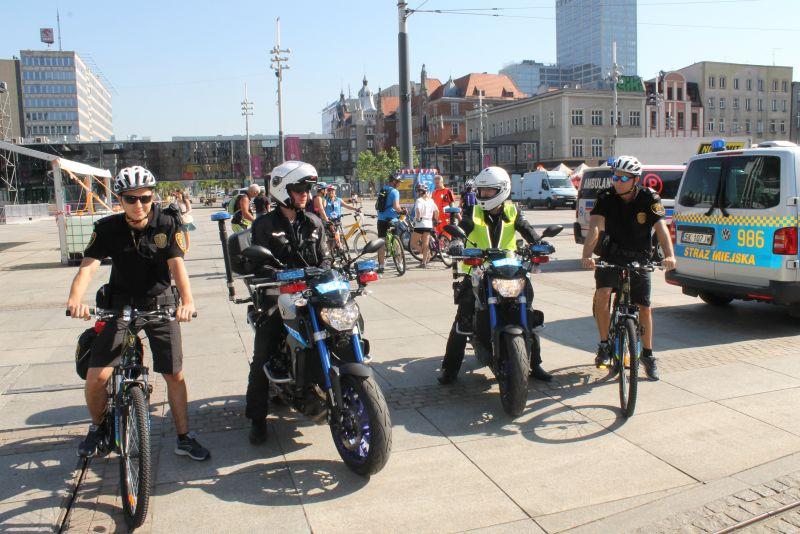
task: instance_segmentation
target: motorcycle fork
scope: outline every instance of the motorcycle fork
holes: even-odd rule
[[[331,403],[333,409],[334,415],[338,418],[343,402],[339,369],[331,366],[330,355],[325,340],[327,336],[325,331],[320,329],[315,309],[310,302],[307,305],[311,321],[313,336],[319,355],[325,381],[325,390]]]

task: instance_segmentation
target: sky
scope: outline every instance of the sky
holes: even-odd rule
[[[131,135],[163,140],[176,136],[244,134],[244,120],[240,110],[246,82],[249,99],[255,104],[250,133],[277,134],[276,76],[269,69],[269,51],[275,43],[275,18],[281,19],[281,47],[291,49],[289,70],[283,72],[284,131],[288,133],[321,133],[321,109],[338,98],[341,88],[355,96],[365,74],[373,91],[397,83],[397,0],[279,0],[179,1],[94,2],[86,0],[0,0],[0,58],[10,58],[23,49],[43,49],[46,45],[39,42],[39,27],[56,27],[56,10],[60,12],[63,49],[90,55],[113,85],[113,120],[116,137],[123,140]],[[793,66],[796,79],[800,79],[800,0],[638,0],[638,75],[651,79],[660,70],[679,68],[701,60]],[[496,72],[506,64],[525,59],[556,62],[555,0],[411,0],[409,7],[423,10],[505,8],[492,12],[503,17],[416,12],[408,19],[411,77],[417,81],[423,62],[430,78],[456,78],[471,72]]]

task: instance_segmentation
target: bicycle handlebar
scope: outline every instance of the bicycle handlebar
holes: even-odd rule
[[[132,317],[137,317],[171,319],[175,318],[175,309],[148,311],[141,311],[133,309],[133,313]],[[89,307],[89,314],[98,318],[105,317],[114,317],[116,318],[122,316],[122,312],[119,310],[112,310],[93,307]],[[67,317],[71,317],[71,313],[68,309],[64,311]],[[192,318],[197,318],[197,312],[192,312]]]
[[[595,268],[602,269],[629,269],[644,272],[654,272],[656,268],[663,269],[663,262],[649,262],[642,264],[638,262],[631,262],[626,265],[620,265],[604,262],[595,262]]]

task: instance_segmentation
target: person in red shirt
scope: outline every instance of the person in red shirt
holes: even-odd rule
[[[450,219],[449,214],[444,213],[444,208],[454,205],[455,201],[455,197],[450,189],[444,186],[443,176],[439,175],[434,176],[435,188],[431,195],[432,198],[437,206],[439,213],[439,223],[436,227],[436,232],[437,234],[442,232],[445,225],[449,224]]]

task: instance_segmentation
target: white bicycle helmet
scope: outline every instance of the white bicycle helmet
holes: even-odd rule
[[[636,176],[640,176],[642,171],[642,164],[636,157],[623,155],[616,158],[612,165],[612,169],[623,171],[632,174]]]
[[[503,204],[510,195],[511,185],[510,177],[506,171],[499,167],[487,167],[476,176],[474,183],[476,190],[476,199],[479,205],[483,210],[490,211]]]
[[[465,188],[466,190],[470,190],[474,188],[475,186],[475,181],[472,179],[468,179],[465,183]]]
[[[127,191],[144,188],[154,188],[157,182],[152,173],[145,168],[140,166],[132,166],[121,169],[115,179],[113,187],[115,193],[119,194]]]
[[[270,176],[271,181],[270,196],[280,205],[286,207],[291,207],[291,198],[288,189],[295,185],[295,191],[299,188],[309,191],[313,185],[317,183],[318,179],[317,171],[313,165],[299,161],[287,161],[272,169]]]

